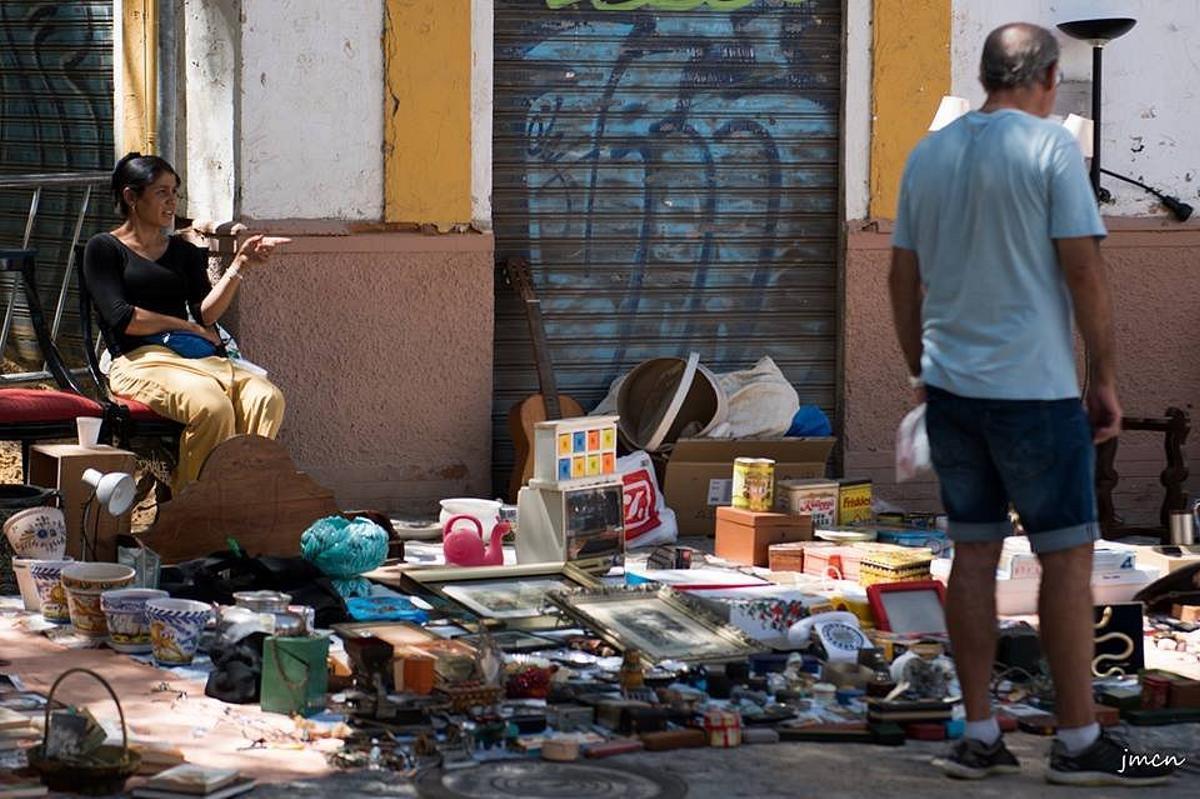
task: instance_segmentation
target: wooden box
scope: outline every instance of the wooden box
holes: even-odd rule
[[[774,544],[811,540],[813,536],[813,521],[810,515],[792,515],[768,512],[757,512],[727,507],[719,507],[716,514],[715,555],[734,562],[763,567],[769,566],[769,547]]]
[[[769,545],[768,554],[769,569],[773,572],[803,572],[803,568],[805,547],[801,541]]]
[[[89,511],[86,535],[89,542],[95,540],[95,552],[84,552],[82,525],[85,505],[94,490],[82,480],[83,472],[92,467],[103,473],[120,472],[135,474],[136,456],[131,452],[105,445],[84,447],[73,444],[37,444],[30,449],[28,484],[57,488],[63,496],[62,504],[67,530],[67,554],[75,558],[111,562],[117,560],[116,538],[130,532],[131,514],[127,512],[119,517],[112,517],[97,501]]]

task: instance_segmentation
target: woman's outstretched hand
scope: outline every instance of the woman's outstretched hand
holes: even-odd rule
[[[248,237],[242,244],[236,258],[243,263],[252,267],[261,266],[267,262],[276,247],[290,243],[291,238],[267,236],[263,233]]]

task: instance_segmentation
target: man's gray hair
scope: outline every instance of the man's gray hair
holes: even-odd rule
[[[980,63],[980,79],[985,89],[990,92],[1015,89],[1031,85],[1045,78],[1045,71],[1059,60],[1059,45],[1052,33],[1046,29],[1029,23],[1011,23],[993,30],[986,39]]]

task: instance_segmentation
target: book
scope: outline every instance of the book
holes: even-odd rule
[[[11,774],[0,773],[0,799],[23,799],[44,796],[48,794],[48,788],[35,779],[17,777]]]
[[[6,707],[0,707],[0,731],[15,728],[21,728],[29,726],[30,722],[30,716],[25,713],[21,713]]]
[[[150,789],[199,796],[208,796],[235,782],[239,776],[239,772],[235,770],[214,768],[190,763],[183,763],[160,773],[148,781],[146,787]]]
[[[953,703],[937,700],[923,700],[911,701],[907,700],[885,701],[873,698],[867,698],[867,717],[870,722],[895,722],[942,721],[951,719]]]
[[[237,777],[234,782],[221,789],[202,795],[207,799],[229,799],[249,792],[257,785],[256,780],[248,777]],[[133,789],[132,796],[136,799],[189,799],[198,795],[194,793],[155,789],[147,786]]]

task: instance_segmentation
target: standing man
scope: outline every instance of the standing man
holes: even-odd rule
[[[968,719],[965,737],[934,764],[950,776],[973,779],[1019,770],[1019,763],[1005,746],[989,698],[997,641],[995,577],[1003,539],[1012,532],[1008,504],[1014,505],[1043,568],[1039,610],[1043,645],[1055,684],[1058,731],[1047,774],[1049,782],[1085,785],[1151,785],[1168,780],[1171,769],[1128,765],[1125,746],[1100,730],[1094,718],[1092,689],[1093,613],[1090,585],[1093,543],[1099,536],[1094,485],[1094,445],[1118,435],[1122,413],[1117,399],[1110,297],[1098,243],[1106,235],[1078,145],[1066,129],[1048,120],[1060,81],[1058,45],[1051,32],[1031,24],[1009,24],[987,36],[979,74],[988,95],[985,105],[921,141],[910,155],[902,182],[889,283],[896,330],[917,394],[927,400],[927,432],[956,551],[946,599],[947,621]],[[1081,404],[1073,345],[1072,314],[1090,352],[1091,383]]]

